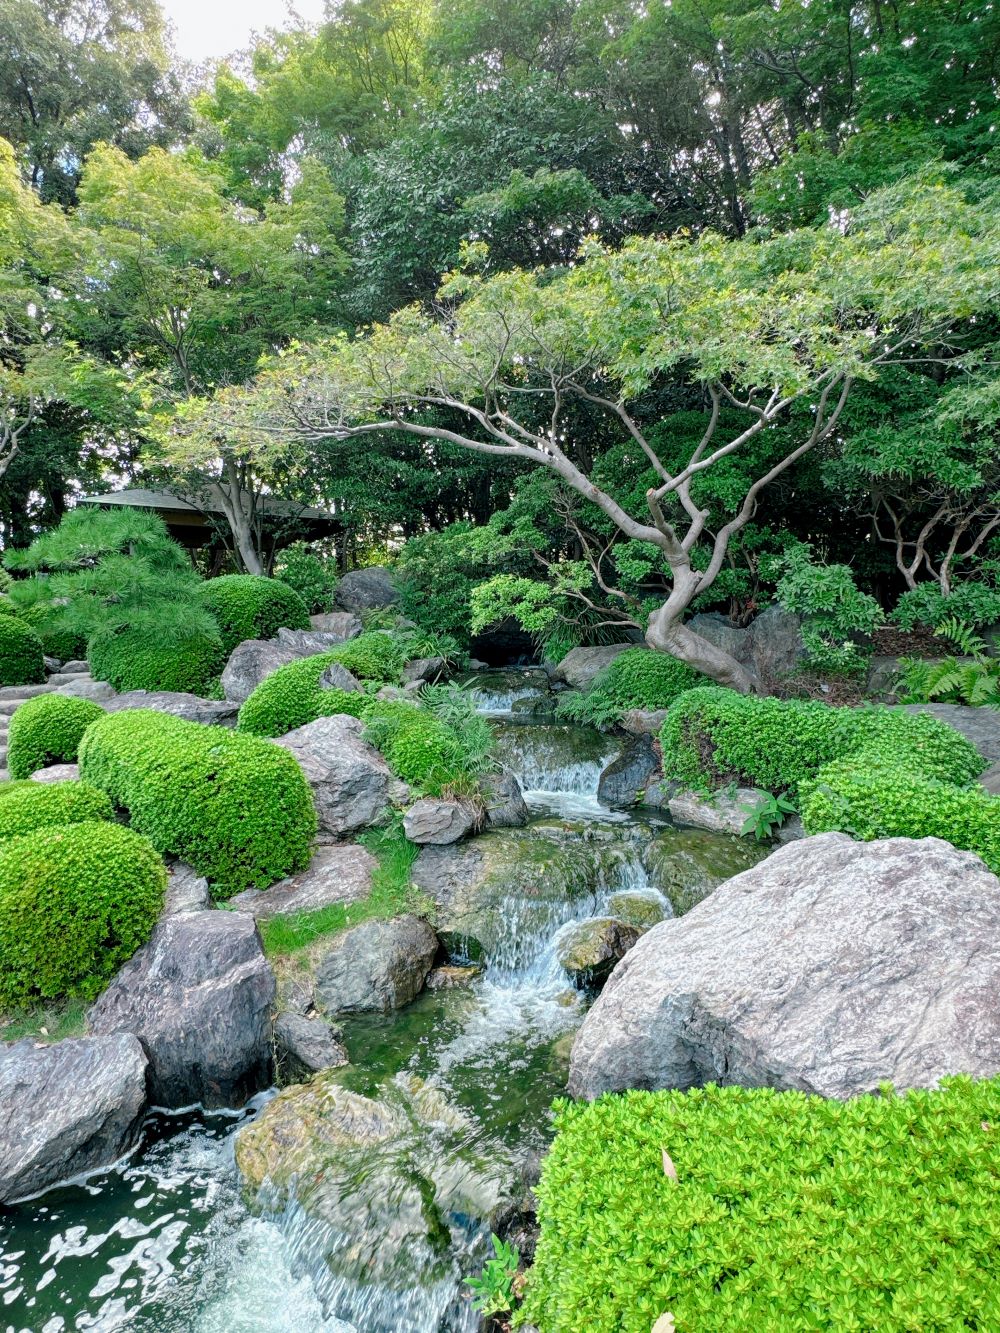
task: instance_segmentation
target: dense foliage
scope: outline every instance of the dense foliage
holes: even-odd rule
[[[309,610],[301,596],[287,582],[251,575],[229,575],[207,581],[199,590],[200,603],[212,614],[220,628],[223,652],[228,656],[241,641],[252,639],[269,639],[275,637],[279,628],[310,629]]]
[[[490,767],[493,735],[485,719],[475,713],[473,702],[462,691],[445,687],[425,687],[419,702],[404,700],[371,701],[362,713],[365,724],[365,739],[380,750],[395,773],[419,792],[438,794],[446,792],[478,798],[478,778]]]
[[[82,782],[67,781],[55,783],[25,782],[5,796],[0,803],[0,840],[18,836],[45,828],[98,821],[111,821],[114,817],[114,811],[106,794]]]
[[[87,822],[44,828],[0,843],[0,1005],[20,1005],[39,998],[79,995],[92,1000],[125,961],[148,939],[163,907],[167,877],[162,861],[148,840],[133,831],[108,822]],[[12,794],[0,806],[23,799]]]
[[[332,597],[336,582],[336,574],[329,561],[312,552],[303,543],[295,543],[282,553],[275,566],[275,576],[296,592],[306,605],[309,614],[316,614],[329,611],[332,606]]]
[[[307,866],[317,825],[310,788],[294,758],[278,746],[221,728],[207,727],[145,709],[112,714],[90,725],[79,754],[81,779],[107,793],[115,807],[127,811],[131,827],[148,837],[158,851],[174,854],[209,879],[215,897],[222,899],[249,887],[265,888]]]
[[[0,686],[21,685],[39,683],[45,679],[42,642],[29,625],[18,616],[0,615]]]
[[[45,694],[26,701],[16,709],[9,726],[7,764],[11,777],[15,779],[27,778],[39,769],[55,763],[75,763],[80,741],[89,724],[103,715],[103,709],[93,701],[56,694]]]
[[[669,1311],[678,1329],[766,1329],[781,1333],[847,1329],[914,1330],[986,1329],[1000,1322],[1000,1228],[993,1212],[1000,1083],[954,1078],[938,1090],[864,1096],[843,1103],[791,1091],[709,1087],[688,1092],[629,1092],[587,1105],[558,1104],[557,1135],[537,1188],[541,1234],[522,1317],[550,1333],[646,1333]],[[666,1152],[676,1171],[675,1179],[663,1169]]]
[[[837,708],[819,702],[745,697],[714,687],[702,687],[683,694],[672,707],[661,730],[665,777],[696,787],[714,787],[733,781],[777,792],[796,789],[832,761],[857,754],[906,757],[909,763],[930,778],[965,785],[984,770],[985,763],[969,741],[935,717],[876,706],[855,709]]]
[[[377,632],[363,634],[340,647],[280,667],[257,687],[241,707],[238,719],[239,730],[258,736],[276,737],[323,716],[344,713],[360,716],[365,702],[364,692],[324,686],[322,678],[332,665],[342,666],[359,680],[380,683],[396,683],[403,664],[402,655],[390,636]]]
[[[151,627],[144,625],[99,632],[88,641],[87,658],[91,673],[95,679],[105,681],[118,691],[147,690],[180,691],[204,695],[219,675],[225,663],[225,652],[220,638],[212,633],[203,633],[197,628],[178,632],[172,643],[164,642],[162,635]]]
[[[570,720],[604,727],[620,721],[623,714],[631,709],[654,711],[668,708],[680,694],[704,682],[705,678],[673,657],[636,647],[620,653],[595,679],[589,690],[583,695],[567,694],[558,701],[557,711],[560,716]]]

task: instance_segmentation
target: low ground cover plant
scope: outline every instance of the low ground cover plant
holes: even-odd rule
[[[557,1103],[556,1136],[537,1189],[541,1235],[519,1320],[553,1333],[646,1333],[670,1310],[678,1330],[764,1330],[780,1333],[851,1329],[901,1333],[1000,1328],[1000,1222],[994,1208],[1000,1116],[1000,1082],[952,1078],[940,1088],[835,1101],[795,1092],[711,1086],[687,1092],[629,1092],[587,1104]],[[665,1152],[677,1178],[666,1171]]]
[[[248,887],[264,888],[308,865],[317,824],[310,788],[293,756],[279,747],[223,728],[203,726],[146,709],[110,714],[92,724],[81,743],[79,758],[81,778],[107,793],[116,808],[127,811],[133,828],[147,836],[159,851],[175,854],[208,878],[214,895],[221,899]]]
[[[75,762],[80,741],[87,727],[103,714],[103,709],[91,700],[56,694],[46,694],[30,699],[19,706],[10,720],[7,765],[12,779],[29,778],[36,771],[51,764]]]
[[[238,719],[238,730],[262,737],[276,737],[323,716],[345,713],[359,717],[365,703],[365,695],[361,692],[322,688],[319,681],[330,666],[340,664],[360,681],[381,684],[398,682],[403,663],[402,653],[389,636],[383,633],[373,632],[364,634],[330,651],[290,663],[278,669],[258,686],[241,707]]]
[[[201,585],[198,596],[201,603],[215,618],[222,636],[223,651],[227,657],[240,642],[250,639],[268,639],[275,636],[279,628],[310,629],[309,609],[302,597],[287,582],[262,576],[237,574],[214,578]]]
[[[573,693],[562,696],[557,705],[557,715],[566,720],[604,727],[616,725],[626,711],[633,709],[653,711],[669,707],[680,694],[704,682],[706,678],[677,659],[667,654],[637,647],[620,654],[596,677],[590,690],[583,694]]]
[[[45,680],[45,671],[43,647],[41,640],[28,624],[17,615],[2,615],[0,619],[0,687],[40,683]]]
[[[50,827],[98,821],[110,821],[114,819],[114,811],[107,794],[79,780],[54,783],[27,782],[11,784],[15,788],[0,801],[0,841]]]
[[[166,888],[166,871],[151,842],[134,831],[105,821],[47,827],[0,843],[0,1005],[15,1006],[66,996],[95,997],[117,970],[148,939],[162,910]],[[0,803],[5,809],[21,799],[14,794]]]

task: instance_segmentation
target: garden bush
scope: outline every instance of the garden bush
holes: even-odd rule
[[[5,616],[23,618],[23,616],[19,610],[7,597],[0,595],[0,616]]]
[[[40,683],[45,680],[45,670],[41,640],[27,624],[17,616],[5,615],[0,618],[0,687]]]
[[[211,690],[225,663],[225,655],[221,641],[217,636],[196,631],[167,641],[144,627],[135,626],[97,634],[88,642],[87,657],[93,678],[109,682],[116,690],[180,691],[203,694]]]
[[[365,705],[365,696],[359,692],[320,688],[319,682],[325,671],[337,662],[359,679],[382,683],[398,680],[403,664],[402,652],[387,634],[365,633],[327,653],[319,654],[283,666],[262,682],[239,709],[238,730],[262,737],[280,736],[319,717],[343,713],[359,716]]]
[[[699,687],[680,696],[671,708],[660,734],[665,777],[696,788],[715,787],[732,781],[777,792],[793,789],[833,760],[865,748],[892,756],[907,752],[924,775],[959,784],[971,781],[986,765],[970,742],[945,724],[926,714],[912,714],[884,707],[838,708],[818,702],[745,696],[720,687]]]
[[[408,701],[373,701],[365,712],[365,738],[381,752],[395,774],[407,782],[423,791],[438,795],[444,787],[462,783],[469,776],[460,742],[453,730],[431,713]]]
[[[615,725],[629,709],[655,710],[668,708],[680,694],[706,681],[705,676],[668,654],[637,647],[619,654],[595,679],[589,691],[584,694],[566,694],[557,704],[557,713],[565,719],[600,726]]]
[[[520,1318],[550,1333],[646,1333],[669,1311],[679,1331],[813,1333],[817,1330],[901,1333],[1000,1328],[1000,1222],[995,1207],[1000,1080],[946,1079],[941,1088],[836,1101],[796,1092],[711,1086],[687,1092],[629,1092],[587,1104],[557,1103],[555,1140],[536,1188],[541,1234]],[[676,1171],[676,1179],[665,1172],[665,1151]]]
[[[275,636],[279,628],[310,629],[308,608],[299,593],[282,580],[253,575],[228,575],[209,580],[200,587],[199,594],[201,603],[214,617],[220,628],[224,652],[227,657],[240,642],[251,639],[268,639]]]
[[[264,888],[307,866],[317,823],[309,786],[292,754],[272,744],[222,728],[208,727],[144,709],[107,715],[89,727],[79,751],[81,778],[108,793],[114,806],[128,811],[132,827],[149,838],[158,851],[173,853],[209,879],[215,896],[222,899],[248,887]]]
[[[91,722],[102,716],[104,711],[99,705],[90,700],[57,694],[44,694],[28,700],[17,708],[10,721],[7,764],[12,779],[26,778],[38,770],[54,763],[72,763],[76,761],[79,744],[84,732]]]
[[[114,811],[107,794],[83,782],[67,781],[56,783],[27,782],[15,784],[18,789],[0,801],[0,841],[46,828],[114,819]]]
[[[326,612],[331,609],[336,580],[333,562],[319,557],[301,543],[295,543],[283,551],[276,565],[275,576],[297,592],[311,614]]]
[[[147,838],[113,823],[95,822],[43,829],[0,843],[0,1002],[4,1007],[72,995],[93,999],[125,961],[148,940],[163,907],[167,876],[161,859]]]
[[[1000,800],[977,786],[965,788],[927,776],[908,764],[905,755],[899,760],[863,749],[851,757],[828,764],[800,787],[800,811],[807,834],[839,830],[863,841],[889,837],[940,837],[958,848],[975,852],[995,873],[1000,874]]]
[[[87,638],[79,629],[65,623],[64,609],[46,602],[40,602],[20,610],[21,618],[35,631],[42,643],[44,653],[63,662],[82,659],[86,656]]]

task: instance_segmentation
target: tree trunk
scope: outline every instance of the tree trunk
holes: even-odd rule
[[[670,654],[721,685],[744,694],[759,693],[762,685],[755,674],[744,667],[730,654],[680,623],[678,614],[671,609],[669,602],[650,615],[645,638],[649,648]]]
[[[222,509],[232,534],[236,556],[248,574],[263,574],[263,566],[253,538],[252,526],[237,477],[231,475],[229,492],[221,484],[213,483],[210,491]]]

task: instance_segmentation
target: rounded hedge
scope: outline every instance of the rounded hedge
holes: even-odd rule
[[[147,839],[117,824],[96,822],[48,828],[0,843],[0,1004],[7,1006],[72,995],[93,999],[125,961],[147,941],[163,908],[167,876],[161,859]]]
[[[22,685],[40,683],[45,680],[45,671],[43,645],[37,634],[19,616],[5,615],[0,618],[0,686]]]
[[[71,763],[76,761],[79,744],[85,730],[92,722],[103,715],[104,710],[91,700],[56,694],[46,694],[27,700],[12,715],[9,730],[7,765],[13,779],[26,778],[38,770],[54,763]]]
[[[329,667],[335,663],[343,666],[358,679],[384,683],[398,680],[403,664],[402,652],[389,636],[381,633],[367,633],[328,652],[292,662],[278,669],[255,689],[239,710],[238,725],[240,731],[263,737],[275,737],[322,717],[344,712],[359,717],[367,702],[361,692],[320,688],[320,679]]]
[[[19,789],[0,801],[0,841],[46,828],[98,821],[106,822],[114,820],[114,811],[108,796],[103,792],[80,781],[67,781],[55,783],[25,782],[17,785]]]
[[[835,759],[843,758],[863,748],[890,755],[909,754],[921,772],[944,781],[967,783],[987,766],[969,740],[931,715],[877,706],[838,708],[818,702],[741,695],[721,687],[702,687],[682,694],[671,708],[660,734],[665,778],[696,787],[716,787],[732,781],[773,791],[791,790]]]
[[[378,748],[395,774],[409,783],[425,790],[436,790],[465,776],[462,751],[453,732],[432,714],[408,701],[373,701],[364,714],[366,726],[365,739]]]
[[[249,887],[264,888],[308,866],[317,825],[311,790],[292,754],[266,741],[218,727],[205,726],[143,709],[106,715],[89,726],[79,750],[81,778],[106,792],[115,806],[128,812],[132,828],[147,836],[158,850],[176,855],[210,880],[215,897],[224,898]]]
[[[535,1189],[541,1233],[520,1317],[551,1333],[647,1333],[669,1311],[679,1333],[817,1333],[821,1330],[889,1333],[1000,1328],[1000,1220],[996,1215],[997,1135],[1000,1124],[1000,1081],[955,1077],[932,1089],[836,1101],[792,1091],[709,1086],[691,1091],[627,1092],[585,1104],[557,1103],[556,1136]],[[667,1152],[676,1176],[663,1169]]]
[[[22,614],[9,599],[4,596],[0,595],[0,616],[5,616],[25,619]]]
[[[106,681],[119,691],[144,690],[202,693],[212,685],[225,663],[225,655],[220,638],[194,634],[168,644],[137,628],[127,628],[114,633],[98,633],[87,644],[87,659],[94,679]]]
[[[309,609],[299,593],[284,581],[255,575],[228,575],[209,580],[198,589],[201,604],[215,617],[220,629],[224,652],[228,656],[239,643],[249,639],[268,639],[275,636],[279,628],[310,629]]]
[[[679,695],[707,681],[706,677],[669,654],[639,647],[625,650],[597,675],[590,689],[584,694],[573,692],[566,695],[558,702],[557,713],[567,719],[604,727],[617,723],[625,712],[634,709],[653,711],[668,708]]]

